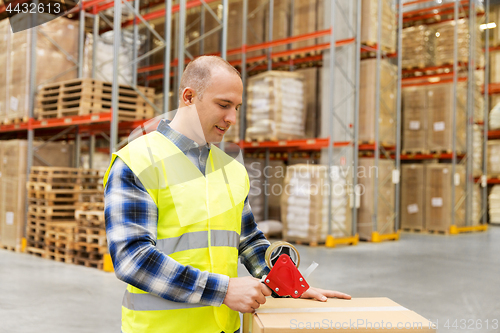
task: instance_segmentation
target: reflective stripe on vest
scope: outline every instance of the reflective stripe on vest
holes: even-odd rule
[[[170,301],[154,295],[147,293],[139,293],[141,294],[130,293],[127,289],[123,298],[122,305],[126,308],[130,310],[139,311],[148,311],[171,310],[186,309],[193,308],[206,307],[206,305],[199,304],[185,303]]]
[[[158,209],[158,216],[156,248],[181,264],[190,266],[203,271],[237,278],[238,252],[240,241],[242,211],[249,188],[249,180],[245,167],[215,146],[211,147],[204,174],[169,140],[161,133],[155,131],[134,140],[115,154],[103,179],[106,184],[113,161],[118,156],[125,162],[147,190]],[[122,314],[122,328],[123,332],[144,333],[196,332],[198,333],[233,332],[239,328],[239,314],[223,304],[218,307],[187,303],[174,302],[146,293],[130,284],[123,299]],[[172,156],[175,156],[175,163],[170,163]]]
[[[159,250],[168,255],[177,252],[208,247],[208,231],[198,231],[184,234],[178,237],[162,239],[158,239],[156,245]],[[233,247],[238,248],[240,240],[239,234],[234,231],[222,230],[211,230],[210,233],[211,246],[228,247]]]

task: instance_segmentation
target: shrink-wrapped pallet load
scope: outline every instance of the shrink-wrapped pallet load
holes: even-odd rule
[[[283,229],[283,240],[303,242],[315,245],[325,242],[329,229],[328,206],[329,197],[328,188],[327,166],[323,165],[298,164],[287,167],[287,173],[284,183],[284,191],[281,198]],[[334,165],[331,170],[333,180],[332,195],[332,237],[337,238],[351,237],[352,233],[351,226],[351,210],[349,202],[348,169],[343,169]]]
[[[456,126],[453,128],[453,101],[454,97],[453,84],[446,83],[444,84],[437,84],[428,86],[426,95],[427,109],[426,107],[428,128],[427,133],[427,143],[429,151],[440,152],[451,152],[453,149],[453,140],[454,132],[456,132],[456,151],[461,152],[466,152],[466,122],[467,88],[465,84],[459,84],[457,88],[456,121]]]
[[[395,145],[396,133],[396,84],[397,68],[385,59],[381,61],[380,82],[380,113],[378,121],[379,127],[379,141],[384,145]],[[359,101],[359,140],[363,142],[375,142],[375,127],[376,83],[376,69],[377,63],[376,59],[361,60],[361,67]]]
[[[9,20],[2,20],[0,24],[0,48],[1,52],[0,57],[0,121],[8,122],[16,120],[26,120],[29,115],[29,96],[31,61],[31,35],[35,29],[21,31],[14,34],[10,30]],[[56,82],[76,78],[77,72],[74,61],[78,59],[78,22],[60,17],[37,27],[38,33],[36,48],[36,65],[35,84],[39,85],[46,82]],[[10,20],[22,19],[21,20],[29,19],[29,16],[17,15]],[[64,54],[50,39],[59,45],[68,55]]]
[[[265,8],[262,8],[266,0],[254,0],[248,1],[247,36],[246,47],[265,42],[268,35],[265,32],[267,14]],[[230,50],[237,49],[242,47],[243,20],[243,0],[229,0],[228,17],[228,22],[227,49]],[[200,54],[215,54],[221,51],[221,33],[217,31],[206,37],[203,43],[203,53],[200,48]],[[205,9],[205,19],[204,34],[208,33],[220,27],[220,23]],[[275,21],[279,21],[274,24],[275,28],[275,39],[282,30],[279,30],[280,24],[288,24],[278,20],[286,14],[278,10],[283,8],[280,1],[275,1]],[[220,3],[213,2],[209,5],[220,21],[222,21],[222,7]],[[263,54],[263,50],[247,52],[247,58],[258,56]],[[230,61],[242,58],[240,53],[233,55],[228,55],[228,60]],[[193,40],[196,34],[193,34],[189,41]],[[199,9],[196,15],[200,16]],[[203,9],[205,7],[199,6]]]
[[[448,163],[426,164],[426,176],[425,182],[426,186],[425,209],[426,210],[425,219],[426,229],[430,231],[435,231],[448,232],[452,223],[452,213],[455,217],[455,225],[460,227],[465,225],[465,202],[462,197],[464,195],[465,169],[464,165],[456,165],[456,176],[452,176],[452,165]],[[455,190],[455,203],[452,202],[452,179]]]
[[[360,239],[372,241],[372,232],[375,231],[381,234],[394,234],[394,207],[395,189],[392,181],[392,172],[396,166],[393,160],[379,160],[378,170],[375,166],[375,158],[360,158],[357,171],[358,179],[358,183],[361,189],[360,204],[358,215],[357,227]],[[377,211],[377,229],[374,228],[373,217],[376,209]],[[374,197],[378,196],[378,204],[376,208],[374,206]],[[375,193],[374,185],[378,180],[378,193]]]
[[[396,14],[394,6],[394,1],[390,0],[382,0],[382,21],[380,26],[378,20],[378,0],[362,0],[361,9],[361,43],[372,46],[377,45],[377,38],[378,30],[381,29],[381,42],[382,50],[392,54],[396,49]]]
[[[490,106],[491,110],[489,116],[489,129],[491,130],[500,129],[500,96],[494,95],[492,97],[491,95]]]
[[[305,118],[305,136],[308,138],[314,138],[318,136],[319,123],[318,120],[319,107],[320,107],[318,92],[318,68],[308,68],[295,71],[301,74],[304,78],[304,92]]]
[[[418,68],[422,68],[434,66],[435,57],[434,53],[435,51],[435,41],[436,33],[433,27],[421,25],[403,29],[402,36],[403,40],[402,49],[402,67],[407,69]]]
[[[268,71],[252,77],[248,79],[247,96],[247,119],[246,140],[270,140],[295,139],[304,137],[305,131],[305,117],[304,94],[305,89],[302,75],[294,72]]]
[[[405,153],[424,153],[427,149],[426,137],[427,131],[427,116],[426,109],[427,105],[426,101],[427,87],[423,86],[418,86],[414,87],[407,87],[403,89],[403,107],[402,112],[403,124],[402,129],[403,133],[402,151]]]
[[[473,125],[473,149],[472,153],[473,163],[473,176],[478,177],[482,175],[483,167],[482,169],[483,163],[483,137],[482,126],[478,125]]]
[[[492,188],[490,193],[488,197],[489,217],[489,221],[491,224],[500,225],[500,185],[494,185]]]
[[[489,140],[488,142],[487,153],[487,172],[488,176],[492,177],[496,177],[500,176],[500,140]]]
[[[455,21],[451,20],[436,24],[433,26],[436,32],[436,37],[435,62],[436,66],[440,66],[448,64],[453,64],[455,47],[454,44],[454,39]],[[458,47],[458,63],[468,63],[469,59],[469,19],[458,19]],[[482,50],[482,43],[481,38],[476,38],[475,53],[475,62],[478,68],[484,66],[484,54]],[[477,24],[475,32],[476,36],[481,36],[481,32]]]
[[[425,169],[424,164],[402,164],[401,183],[401,228],[404,229],[417,230],[421,231],[425,229],[424,216],[425,218]]]
[[[92,67],[95,66],[95,79],[102,81],[113,82],[114,32],[109,31],[100,35],[97,39],[97,48],[93,44],[93,36],[87,33],[85,44],[84,71],[83,78],[92,78]],[[128,31],[122,31],[121,45],[120,45],[118,65],[119,68],[118,83],[124,85],[132,85],[132,70],[133,68],[131,64],[133,57],[134,38],[132,33]],[[139,35],[135,45],[139,51],[145,42],[145,36]],[[97,64],[92,64],[92,52],[96,52],[95,58]]]

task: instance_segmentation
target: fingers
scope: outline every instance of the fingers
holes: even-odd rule
[[[341,292],[329,290],[317,289],[316,290],[325,296],[331,298],[350,299],[351,299],[351,296],[347,294]]]
[[[263,295],[267,296],[271,296],[272,294],[272,292],[270,288],[266,285],[262,283],[261,284],[261,291]]]

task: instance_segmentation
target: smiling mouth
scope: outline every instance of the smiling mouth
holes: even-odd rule
[[[226,131],[227,131],[228,128],[226,126],[226,128],[215,125],[216,128],[220,131],[224,133]]]

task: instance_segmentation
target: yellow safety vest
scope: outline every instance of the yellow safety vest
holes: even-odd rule
[[[241,219],[244,202],[249,190],[249,180],[245,167],[212,144],[207,162],[205,176],[200,171],[171,141],[157,130],[138,138],[113,155],[111,163],[104,177],[105,186],[114,159],[118,156],[127,164],[144,186],[158,207],[158,219],[156,248],[183,265],[189,265],[200,270],[226,275],[232,278],[237,276],[238,251],[241,229]],[[212,333],[221,332],[232,333],[240,327],[239,313],[223,305],[216,307],[169,301],[128,285],[122,304],[122,332],[127,333],[203,332]]]

